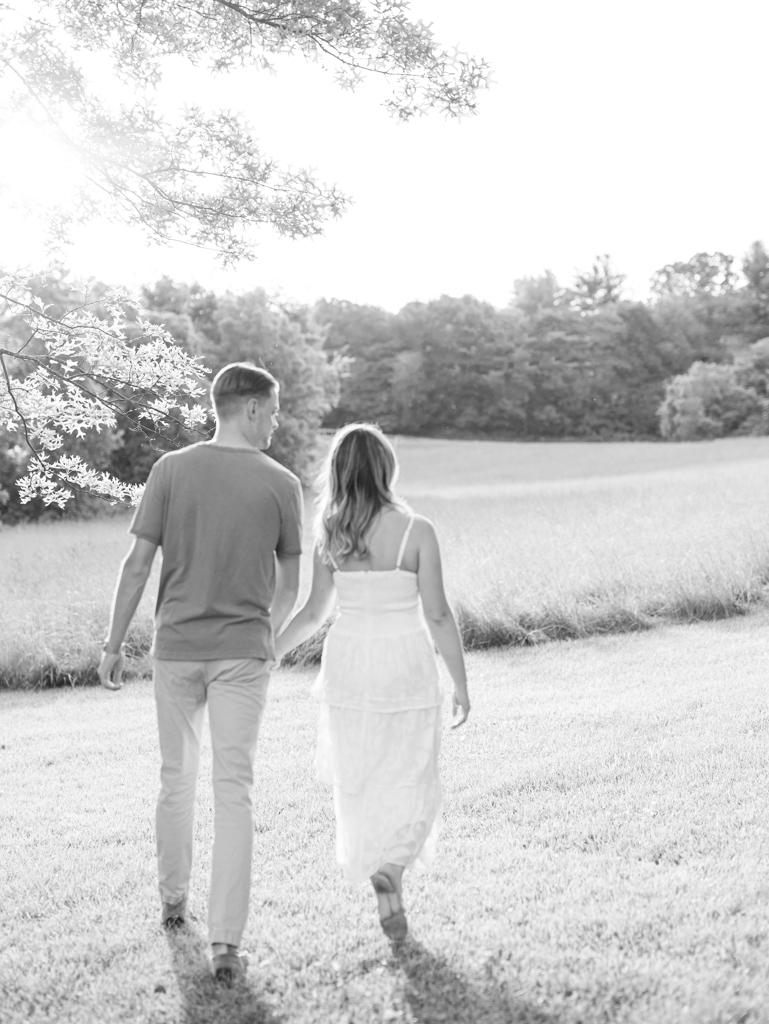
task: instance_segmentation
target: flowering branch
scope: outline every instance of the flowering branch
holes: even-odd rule
[[[115,429],[119,415],[150,439],[167,436],[164,431],[173,426],[195,431],[205,424],[208,413],[197,401],[206,393],[201,379],[207,370],[180,348],[164,328],[138,315],[128,319],[129,299],[120,291],[54,316],[16,275],[0,279],[0,291],[9,311],[20,314],[31,336],[19,347],[0,346],[0,426],[21,432],[32,455],[33,466],[18,483],[22,504],[36,497],[63,508],[75,489],[115,502],[138,503],[142,489],[89,466],[80,456],[54,453],[63,446],[66,436],[83,438],[87,432]],[[19,365],[14,376],[7,366],[12,359]],[[35,338],[35,352],[28,350],[31,338]]]

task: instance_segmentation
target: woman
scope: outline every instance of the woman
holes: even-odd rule
[[[356,423],[336,433],[323,473],[323,487],[318,502],[312,588],[307,600],[276,641],[278,659],[317,631],[330,613],[336,591],[341,612],[326,638],[320,673],[313,691],[321,702],[316,768],[320,779],[333,785],[337,830],[337,858],[351,881],[370,879],[376,892],[382,929],[392,940],[402,940],[408,931],[402,899],[403,869],[419,862],[428,867],[434,855],[441,820],[442,794],[438,770],[442,699],[433,641],[444,659],[454,684],[454,728],[465,723],[470,709],[461,639],[444,591],[438,545],[431,521],[416,515],[392,492],[398,468],[393,448],[377,427]]]

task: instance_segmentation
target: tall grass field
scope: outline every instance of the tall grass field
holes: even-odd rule
[[[469,650],[645,629],[659,622],[697,621],[739,614],[763,599],[769,574],[769,438],[744,438],[693,444],[617,443],[524,444],[396,438],[401,467],[400,491],[417,511],[433,518],[441,541],[447,584]],[[107,519],[0,529],[0,687],[93,681],[118,566],[129,545],[127,515]],[[147,672],[156,576],[148,587],[129,636],[135,671]],[[319,644],[310,642],[298,660],[316,659]],[[309,584],[309,557],[305,558],[303,588]]]

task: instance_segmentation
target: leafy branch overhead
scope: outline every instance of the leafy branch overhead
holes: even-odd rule
[[[28,473],[17,483],[23,503],[38,496],[47,504],[65,505],[75,489],[114,501],[135,503],[142,490],[139,486],[123,483],[110,474],[94,470],[79,455],[57,454],[69,436],[82,438],[89,432],[115,428],[119,415],[152,440],[175,423],[193,431],[206,424],[207,412],[196,401],[206,393],[200,379],[206,370],[172,340],[164,328],[126,310],[125,296],[113,293],[55,316],[30,294],[19,278],[0,278],[0,297],[10,318],[21,316],[28,337],[20,344],[10,347],[11,331],[0,333],[0,428],[21,433],[33,456]]]
[[[433,109],[453,118],[475,112],[478,91],[489,86],[488,62],[438,44],[429,26],[409,18],[408,4],[399,0],[16,0],[0,6],[0,32],[4,43],[0,61],[1,102],[6,116],[26,117],[45,126],[58,143],[71,152],[82,169],[82,182],[69,209],[59,211],[56,227],[62,237],[71,221],[86,221],[100,215],[141,227],[149,238],[162,242],[174,240],[212,249],[227,262],[254,256],[247,229],[266,224],[292,239],[320,234],[329,219],[340,216],[350,202],[336,186],[321,182],[310,169],[288,170],[262,151],[242,114],[189,107],[172,120],[160,111],[154,91],[171,57],[184,59],[216,76],[238,68],[267,72],[282,54],[320,63],[344,89],[353,89],[367,78],[378,77],[390,86],[384,105],[401,122]],[[107,57],[119,89],[129,89],[127,104],[112,103],[89,82],[87,69],[93,54]]]

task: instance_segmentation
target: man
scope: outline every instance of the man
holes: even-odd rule
[[[264,454],[278,425],[279,385],[269,372],[244,362],[222,368],[212,383],[212,400],[217,423],[215,438],[165,455],[154,465],[129,530],[136,538],[120,570],[99,676],[105,688],[120,689],[123,667],[122,642],[141,598],[158,546],[163,554],[156,611],[154,678],[162,767],[156,817],[158,866],[163,925],[170,928],[184,924],[192,860],[194,802],[204,715],[208,705],[213,757],[214,829],[209,919],[214,974],[227,985],[247,966],[239,948],[248,912],[253,834],[251,799],[254,755],[274,653],[273,638],[293,608],[298,591],[303,506],[301,486],[294,475]]]

